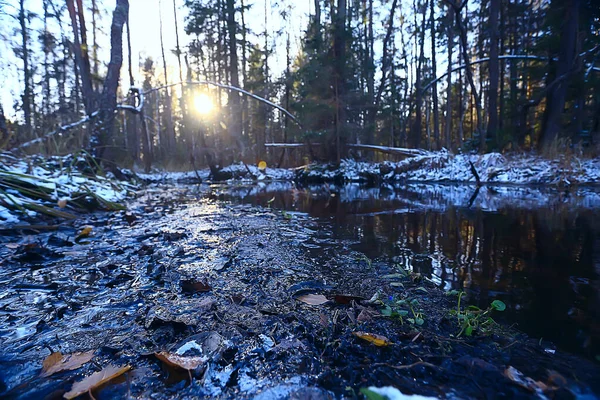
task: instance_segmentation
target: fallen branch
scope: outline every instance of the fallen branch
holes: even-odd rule
[[[97,111],[76,122],[72,123],[68,125],[62,126],[57,129],[38,138],[24,143],[12,149],[16,150],[31,146],[32,145],[40,143],[46,139],[57,134],[63,133],[69,130],[88,122],[97,116],[100,113]]]
[[[383,146],[372,145],[356,144],[349,144],[348,147],[367,150],[372,150],[392,154],[397,154],[414,157],[417,156],[427,156],[432,155],[432,153],[424,150],[419,149],[399,148]]]
[[[477,184],[478,187],[482,186],[482,181],[481,183],[480,177],[474,165],[470,160],[469,162],[470,166],[470,170],[472,174],[473,174],[476,180]]]
[[[191,85],[207,85],[214,86],[219,88],[224,89],[235,91],[268,105],[279,110],[289,117],[297,126],[301,127],[300,123],[296,117],[284,108],[272,102],[254,94],[238,87],[234,86],[217,83],[216,82],[201,80],[203,81],[189,81],[183,82],[183,81],[161,86],[156,88],[153,88],[144,92],[139,92],[142,94],[147,94],[163,89],[184,84]]]

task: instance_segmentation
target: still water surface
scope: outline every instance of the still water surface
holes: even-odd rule
[[[321,230],[334,238],[329,245],[335,247],[335,242],[350,242],[353,250],[360,251],[375,262],[395,263],[422,274],[444,289],[462,289],[468,294],[470,303],[486,309],[493,299],[501,299],[509,306],[500,318],[535,337],[554,342],[559,348],[596,358],[600,355],[600,193],[592,189],[574,193],[528,188],[483,188],[478,194],[472,186],[406,185],[402,187],[368,188],[355,185],[339,187],[325,185],[300,188],[287,183],[242,187],[212,187],[213,192],[221,198],[293,212],[307,213],[317,219]]]

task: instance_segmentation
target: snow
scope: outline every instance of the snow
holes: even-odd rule
[[[562,156],[558,159],[550,160],[533,154],[515,154],[503,155],[499,153],[477,154],[452,154],[445,150],[404,159],[398,162],[369,163],[343,159],[338,170],[315,168],[308,172],[308,177],[322,177],[326,180],[341,176],[345,181],[352,182],[367,181],[369,176],[380,176],[385,180],[431,182],[452,182],[475,183],[476,180],[470,169],[470,162],[473,164],[483,183],[516,184],[572,185],[577,184],[600,184],[600,160]]]
[[[375,393],[380,395],[389,400],[429,400],[438,399],[435,397],[429,397],[418,395],[407,395],[402,393],[401,391],[394,387],[389,386],[380,388],[371,386],[372,387],[368,387],[368,390]]]
[[[0,203],[21,205],[27,203],[45,204],[47,206],[56,206],[59,200],[71,200],[75,194],[79,195],[89,191],[109,202],[120,202],[125,199],[131,186],[123,183],[116,184],[114,180],[100,176],[91,177],[83,174],[71,166],[75,164],[85,162],[84,158],[71,156],[44,158],[40,156],[31,156],[18,159],[6,153],[0,153],[0,180],[4,178],[11,178],[40,187],[48,189],[52,204],[24,196],[16,190],[6,189],[0,192]],[[16,223],[19,219],[15,212],[3,207],[0,210],[0,223]],[[36,215],[30,211],[25,211],[29,215]]]

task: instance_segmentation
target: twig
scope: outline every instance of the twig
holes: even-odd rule
[[[441,368],[431,363],[421,361],[406,365],[394,365],[387,363],[378,363],[372,364],[370,365],[374,367],[383,366],[391,368],[398,370],[403,370],[412,368],[420,365],[436,369],[437,369]]]

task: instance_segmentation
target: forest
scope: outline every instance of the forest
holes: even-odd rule
[[[0,399],[240,399],[277,400],[600,399],[600,4],[593,0],[0,0]]]
[[[18,87],[12,88],[12,103],[3,100],[1,148],[19,151],[63,155],[83,148],[101,159],[119,164],[187,168],[190,157],[220,164],[242,161],[254,164],[264,159],[269,165],[299,166],[307,161],[336,162],[346,158],[378,160],[381,156],[359,147],[365,145],[434,150],[445,148],[453,152],[538,151],[551,157],[571,148],[596,154],[600,121],[599,9],[593,0],[549,1],[456,0],[399,2],[378,0],[311,2],[306,26],[293,26],[295,2],[209,1],[188,1],[159,16],[160,57],[132,54],[128,20],[145,16],[128,14],[128,1],[118,1],[115,6],[94,2],[24,1],[1,3],[6,49],[15,55],[3,58],[3,71],[18,68]],[[175,30],[176,43],[163,43],[163,29]],[[250,11],[263,10],[265,21],[247,21]],[[212,109],[199,114],[196,106],[204,99]],[[257,100],[229,87],[239,88],[267,101]],[[278,19],[280,29],[271,28],[270,19]],[[299,151],[283,144],[304,146]]]

